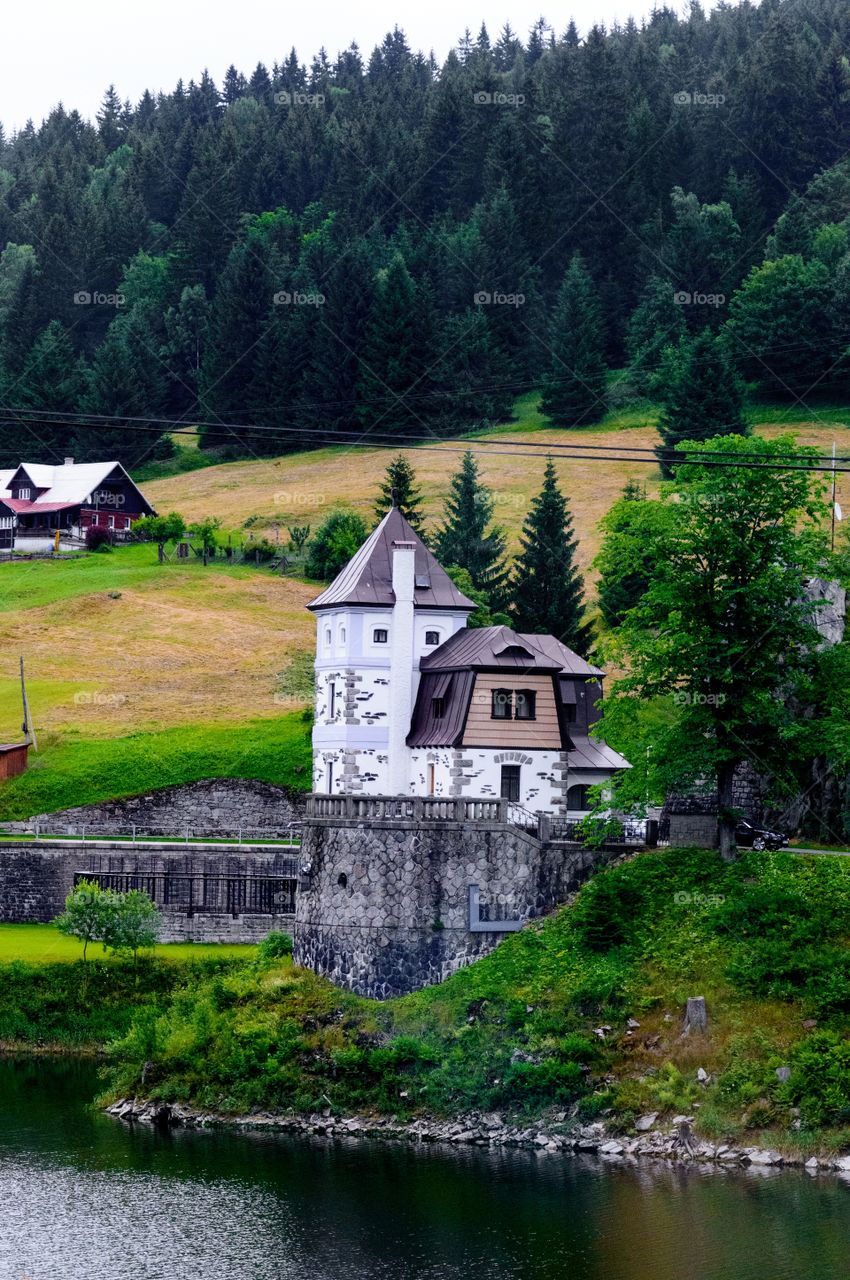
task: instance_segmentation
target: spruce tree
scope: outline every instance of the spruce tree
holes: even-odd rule
[[[546,464],[542,489],[532,501],[520,539],[521,551],[515,563],[510,588],[510,612],[515,628],[520,632],[553,635],[568,647],[583,656],[587,653],[590,627],[583,621],[584,603],[582,578],[575,562],[577,544],[567,503],[559,487],[554,462],[549,458]]]
[[[692,338],[683,337],[676,348],[668,348],[658,382],[662,410],[658,429],[664,444],[656,450],[663,474],[668,477],[676,461],[675,446],[682,441],[708,440],[720,435],[748,435],[750,430],[743,409],[743,389],[732,362],[725,337],[714,335],[707,327]]]
[[[399,454],[390,461],[379,489],[380,495],[375,505],[375,514],[379,521],[384,517],[391,508],[395,507],[414,529],[422,536],[423,515],[420,510],[422,502],[420,491],[416,485],[415,471],[404,455]]]
[[[593,282],[580,254],[575,254],[563,280],[549,337],[550,363],[544,380],[541,411],[559,426],[580,426],[599,421],[605,412],[605,389],[606,369],[601,309]]]
[[[452,478],[450,492],[445,509],[445,522],[437,534],[435,550],[438,559],[446,566],[452,565],[468,570],[475,588],[487,592],[494,607],[498,607],[506,587],[507,571],[504,561],[506,541],[502,528],[491,524],[494,503],[491,493],[480,481],[476,462],[470,450],[464,454],[460,469]]]
[[[363,431],[422,430],[423,420],[433,409],[428,397],[430,385],[427,375],[432,359],[426,300],[416,285],[401,254],[397,252],[387,267],[378,272],[374,299],[369,318],[360,369],[358,417]]]

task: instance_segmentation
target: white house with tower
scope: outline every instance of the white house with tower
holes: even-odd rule
[[[520,634],[505,626],[469,628],[466,621],[476,605],[464,596],[400,512],[392,508],[329,587],[309,604],[317,623],[315,723],[313,733],[313,788],[316,794],[504,798],[528,810],[577,818],[589,810],[588,789],[630,766],[622,756],[589,732],[601,713],[603,673],[551,636]]]

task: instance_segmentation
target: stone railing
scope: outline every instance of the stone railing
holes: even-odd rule
[[[307,798],[307,819],[348,821],[395,821],[420,823],[441,822],[508,822],[509,801],[498,798],[460,798],[357,795],[335,796],[315,794]]]

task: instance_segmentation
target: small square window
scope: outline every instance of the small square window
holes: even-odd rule
[[[534,691],[526,690],[518,690],[515,694],[515,718],[519,720],[532,720],[536,718],[536,695]]]
[[[377,628],[373,630],[373,642],[376,644],[386,644],[388,641],[388,630],[383,628]]]
[[[440,644],[440,634],[438,631],[430,630],[425,632],[425,645],[434,646]]]
[[[498,719],[512,719],[512,691],[504,689],[493,689],[491,696],[491,718]]]

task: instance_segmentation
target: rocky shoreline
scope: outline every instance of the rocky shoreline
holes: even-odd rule
[[[402,1123],[395,1117],[336,1117],[328,1114],[290,1115],[261,1112],[235,1117],[197,1110],[180,1104],[167,1104],[135,1099],[120,1099],[105,1109],[108,1114],[130,1125],[135,1123],[167,1129],[181,1127],[200,1129],[225,1128],[240,1131],[266,1131],[335,1138],[360,1138],[487,1148],[514,1148],[553,1153],[594,1153],[610,1163],[647,1158],[681,1164],[722,1167],[798,1167],[811,1174],[829,1172],[850,1177],[850,1156],[802,1156],[759,1147],[740,1147],[711,1143],[697,1137],[692,1130],[693,1116],[679,1116],[663,1121],[655,1113],[638,1118],[635,1134],[614,1135],[600,1122],[579,1126],[571,1125],[566,1114],[549,1122],[525,1127],[508,1123],[498,1114],[473,1113],[448,1122],[431,1118]]]

